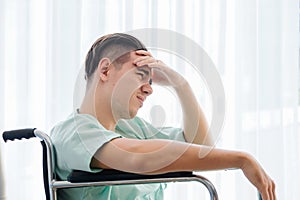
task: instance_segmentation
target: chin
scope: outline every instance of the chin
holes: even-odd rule
[[[136,116],[139,109],[131,109],[133,110],[129,111],[129,114],[131,119],[135,117]]]
[[[137,114],[137,110],[130,110],[132,111],[123,112],[123,113],[119,115],[119,119],[130,119],[134,118]]]
[[[130,115],[130,119],[134,118],[137,114],[137,112],[132,113]]]

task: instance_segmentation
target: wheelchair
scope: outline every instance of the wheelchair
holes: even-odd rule
[[[208,191],[209,192],[210,200],[218,200],[218,194],[213,184],[206,178],[202,176],[194,174],[193,172],[176,172],[154,175],[144,175],[125,172],[114,170],[102,170],[101,172],[95,173],[73,170],[66,181],[57,180],[54,170],[54,153],[52,143],[50,137],[45,133],[35,128],[31,128],[29,129],[22,129],[7,131],[3,132],[3,138],[6,143],[8,140],[23,139],[38,138],[41,142],[43,154],[43,177],[46,200],[57,200],[57,190],[61,189],[81,187],[104,186],[121,185],[140,184],[157,183],[180,182],[195,181],[203,184]]]

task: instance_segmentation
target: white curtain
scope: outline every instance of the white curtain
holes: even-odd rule
[[[232,149],[238,149],[250,152],[258,159],[274,179],[277,184],[278,199],[300,199],[298,187],[300,183],[299,132],[299,98],[298,94],[299,74],[299,4],[298,0],[269,0],[259,1],[247,0],[243,1],[237,0],[226,1],[222,0],[161,1],[107,0],[64,0],[30,0],[26,1],[10,0],[1,0],[0,5],[0,127],[0,131],[28,127],[37,127],[48,132],[54,124],[66,117],[73,110],[73,90],[76,78],[84,60],[85,54],[94,40],[103,34],[128,31],[143,28],[161,28],[175,31],[188,37],[200,45],[212,59],[222,78],[226,95],[226,119],[221,137],[218,141],[217,147]],[[0,142],[4,173],[0,175],[0,182],[5,176],[6,200],[20,199],[43,199],[43,188],[41,178],[41,149],[36,141],[6,143]],[[216,186],[221,199],[240,199],[251,200],[257,197],[256,189],[248,182],[240,171],[226,171],[201,173],[210,178]],[[207,199],[207,194],[196,184],[171,184],[166,191],[166,199]],[[166,115],[166,123],[177,124],[180,120],[180,109],[164,107]],[[204,91],[193,85],[197,97],[209,115],[210,111],[209,99]],[[187,70],[183,71],[178,67],[179,71],[193,83],[201,82]],[[162,53],[156,53],[174,66],[178,63]],[[159,101],[153,100],[149,103],[165,105]],[[141,112],[140,115],[149,118],[146,112]],[[168,113],[177,113],[170,117]]]

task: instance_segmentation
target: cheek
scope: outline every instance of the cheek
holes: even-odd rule
[[[130,73],[128,73],[117,79],[114,83],[114,89],[117,91],[121,91],[119,92],[127,94],[131,93],[139,88],[141,84],[137,77],[133,75]]]
[[[133,79],[131,76],[131,78],[125,76],[120,78],[117,82],[113,83],[113,88],[112,95],[113,99],[114,99],[122,103],[123,105],[126,101],[128,103],[132,98],[136,92],[139,87],[140,87],[138,81]]]

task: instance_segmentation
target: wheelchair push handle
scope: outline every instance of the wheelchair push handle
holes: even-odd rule
[[[20,140],[24,138],[25,139],[29,139],[35,137],[36,137],[34,133],[34,132],[36,128],[29,128],[25,129],[20,129],[8,131],[4,131],[2,136],[3,136],[4,141],[7,142],[7,140],[13,140],[18,139]]]

